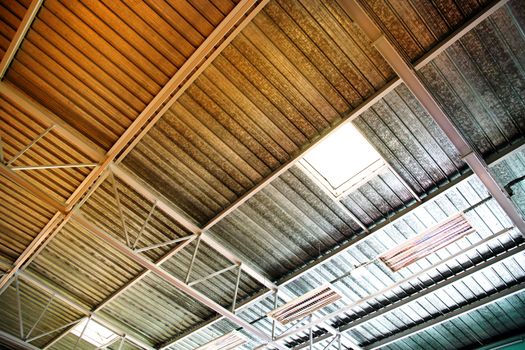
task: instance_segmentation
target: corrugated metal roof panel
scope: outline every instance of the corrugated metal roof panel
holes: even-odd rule
[[[155,343],[159,343],[201,322],[214,315],[214,312],[180,292],[172,286],[155,275],[150,274],[125,292],[102,310],[103,312],[118,320],[137,333],[151,340]]]
[[[476,310],[463,315],[453,320],[448,321],[428,330],[422,332],[398,342],[400,346],[410,343],[416,343],[419,348],[424,348],[425,344],[438,345],[437,349],[445,349],[465,347],[473,347],[485,345],[493,339],[503,336],[510,336],[522,330],[525,325],[525,319],[522,312],[525,308],[525,297],[524,293],[518,293]],[[437,338],[436,333],[440,335],[439,343],[436,343]]]
[[[50,280],[89,306],[94,307],[104,300],[116,290],[141,272],[142,270],[136,263],[109,247],[103,242],[96,238],[74,221],[69,221],[54,238],[30,264],[28,269]]]
[[[433,47],[449,33],[456,29],[468,19],[481,10],[488,1],[465,0],[461,1],[442,1],[438,2],[419,0],[403,1],[381,0],[361,1],[376,18],[387,33],[391,36],[407,57],[413,61],[419,58]]]
[[[228,246],[238,255],[244,257],[269,275],[276,279],[300,266],[305,262],[316,258],[323,252],[346,239],[353,236],[357,230],[356,225],[346,213],[335,205],[329,197],[303,173],[297,168],[292,168],[248,201],[213,228],[210,234]]]
[[[420,70],[421,75],[444,109],[479,152],[486,156],[497,151],[522,137],[525,129],[525,89],[525,72],[523,68],[523,53],[525,49],[524,27],[516,19],[520,10],[519,0],[507,4],[492,15]]]
[[[428,203],[415,209],[412,213],[384,227],[354,247],[308,272],[283,288],[296,297],[328,282],[332,282],[345,296],[345,303],[360,299],[419,271],[438,263],[443,259],[509,226],[510,222],[493,200],[487,200],[488,194],[477,178],[471,178]],[[411,237],[460,210],[464,210],[480,202],[484,201],[466,214],[478,231],[415,263],[395,274],[384,266],[373,264],[368,266],[363,273],[363,277],[347,275],[354,267],[375,258],[381,253]],[[481,273],[471,283],[459,282],[445,292],[454,296],[445,298],[441,291],[435,294],[451,307],[496,291],[485,280],[492,279],[498,289],[511,285],[524,276],[515,263],[506,263],[503,269],[501,263],[495,267],[497,277],[491,275],[490,269]],[[376,320],[370,321],[351,332],[361,342],[374,341],[381,336],[419,320],[428,319],[428,312],[443,310],[444,304],[439,302],[431,293],[418,307],[408,306],[400,312],[396,311],[383,316],[384,324]],[[521,237],[517,232],[513,231],[475,252],[471,253],[448,264],[449,269],[442,269],[420,278],[420,283],[429,286],[434,284],[450,275],[497,254],[504,249],[510,249],[521,241]],[[341,325],[418,291],[422,287],[408,284],[398,287],[391,292],[368,303],[366,307],[356,307],[338,320],[336,324]],[[273,308],[273,298],[269,297],[237,313],[242,317],[269,332],[271,328],[271,322],[264,315]],[[343,306],[338,304],[334,307],[329,307],[319,312],[318,317]],[[307,333],[294,336],[295,342],[301,342],[307,339]],[[187,344],[196,339],[192,336],[178,344]],[[317,335],[324,332],[321,326],[314,330]],[[285,329],[277,324],[277,335]],[[197,334],[207,334],[205,329]],[[517,271],[510,274],[506,271]],[[428,309],[427,316],[423,313]]]
[[[43,229],[53,216],[53,212],[47,205],[27,191],[26,191],[0,175],[0,198],[1,202],[0,209],[0,256],[1,260],[6,260],[10,264],[15,261],[18,257],[30,243]]]
[[[232,42],[174,104],[170,110],[126,158],[125,164],[159,190],[163,189],[168,197],[199,223],[203,224],[285,162],[342,116],[387,83],[392,77],[392,71],[376,51],[369,46],[361,32],[349,19],[335,2],[307,1],[299,2],[271,1]]]
[[[22,313],[24,336],[27,336],[33,327],[52,296],[19,279],[19,286],[21,297],[20,301]],[[59,300],[53,299],[49,305],[46,312],[42,318],[31,333],[29,338],[35,337],[79,319],[82,315],[76,311],[71,309],[65,304]],[[18,310],[17,307],[17,295],[14,281],[4,292],[0,301],[0,326],[3,330],[20,338]],[[42,347],[53,338],[56,334],[51,334],[35,340],[31,343],[38,347]]]
[[[212,2],[199,2],[193,5],[189,2],[155,3],[149,5],[142,1],[125,3],[89,1],[85,3],[53,0],[45,2],[19,50],[6,78],[21,88],[29,95],[84,133],[102,147],[108,149],[197,48],[233,7],[233,3],[224,3],[218,9]]]
[[[429,192],[457,176],[465,169],[465,165],[460,158],[452,144],[404,84],[402,84],[362,114],[354,123],[370,142],[415,191],[421,195]]]

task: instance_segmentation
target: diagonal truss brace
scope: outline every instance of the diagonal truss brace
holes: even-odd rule
[[[220,305],[206,296],[194,289],[190,287],[185,283],[155,264],[142,257],[108,234],[103,231],[79,214],[75,214],[72,219],[80,224],[92,234],[102,240],[122,254],[158,276],[165,281],[194,299],[227,318],[261,341],[266,342],[271,342],[271,337],[267,334],[251,324]],[[287,347],[276,343],[277,348],[283,350],[287,350]]]

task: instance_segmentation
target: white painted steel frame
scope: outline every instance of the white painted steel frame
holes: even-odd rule
[[[189,86],[187,82],[195,80],[198,74],[225,48],[224,43],[231,41],[258,11],[262,9],[267,1],[260,2],[255,8],[256,0],[241,0],[205,40],[175,74],[124,132],[107,153],[100,154],[98,147],[96,152],[91,149],[92,153],[97,153],[96,159],[100,161],[99,166],[95,167],[68,199],[65,204],[65,209],[61,205],[57,206],[52,202],[46,202],[63,214],[70,212],[97,180],[120,154],[120,160],[126,152],[132,148],[141,136],[167,109],[166,107],[174,102],[177,96]],[[48,111],[36,107],[36,103],[30,99],[20,98],[21,92],[6,91],[17,100],[13,101],[28,112],[36,112],[35,116],[42,118],[49,124],[54,124],[51,120],[61,121],[59,126],[64,126],[68,134],[81,141],[86,138]],[[0,278],[0,289],[9,279],[30,257],[36,249],[35,244],[30,244],[19,257],[8,273]],[[42,191],[20,177],[16,180],[2,163],[0,174],[15,181],[23,181],[23,185],[31,191],[35,191],[41,196]],[[39,240],[44,241],[52,234],[52,230],[45,229],[38,236]],[[9,85],[2,83],[0,93],[4,92]],[[87,149],[86,144],[82,142],[80,147]],[[58,224],[54,218],[53,225]],[[22,34],[20,41],[24,38]]]
[[[489,242],[499,237],[508,233],[511,229],[507,228],[472,245],[444,259],[434,266],[430,266],[387,287],[357,301],[348,304],[331,313],[325,315],[313,321],[298,327],[292,329],[277,337],[274,341],[279,341],[283,342],[290,337],[305,332],[311,328],[330,321],[360,305],[372,300],[387,293],[401,284],[406,283],[423,276],[441,266],[445,265],[471,251],[484,246]],[[380,310],[371,313],[338,329],[342,332],[347,331],[361,324],[419,298],[434,292],[450,284],[463,279],[475,273],[501,261],[521,253],[525,250],[525,246],[523,243],[521,246],[514,248],[455,275],[438,284],[436,284],[421,291],[394,304],[390,304]]]
[[[8,48],[4,54],[0,63],[0,81],[3,80],[8,68],[15,56],[25,36],[38,12],[44,0],[33,0],[27,10]]]
[[[222,212],[218,217],[212,220],[207,226],[214,222],[214,221],[218,222],[221,218],[225,216],[224,212],[223,214]],[[483,18],[483,16],[479,16],[481,17],[477,17],[476,20],[478,22],[482,20]],[[497,7],[491,7],[490,11],[493,12],[493,10]],[[260,187],[257,187],[259,191],[263,186],[264,188],[264,185]],[[234,209],[235,208],[229,208],[230,211]],[[448,45],[450,45],[451,43],[449,40]],[[447,45],[446,43],[443,47],[446,47]],[[470,30],[471,29],[467,29],[466,31]],[[398,84],[394,84],[392,85],[396,85]],[[269,180],[268,182],[265,183],[269,183]],[[273,176],[272,179],[274,178]],[[390,90],[389,88],[388,90]],[[237,202],[236,204],[238,204]]]

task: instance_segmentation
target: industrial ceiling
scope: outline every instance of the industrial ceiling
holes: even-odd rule
[[[0,345],[9,349],[270,349],[472,349],[518,335],[525,329],[525,148],[525,5],[524,1],[442,0],[1,0],[0,7]],[[331,189],[329,178],[314,170],[308,155],[351,124],[378,153],[377,167]],[[355,164],[360,151],[338,144],[333,149],[343,157],[327,165]],[[319,297],[320,306],[300,304]],[[105,340],[98,344],[90,332]]]

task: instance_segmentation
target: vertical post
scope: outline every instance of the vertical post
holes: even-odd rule
[[[118,350],[121,350],[125,341],[125,336],[124,334],[121,338],[119,345]]]
[[[191,274],[192,270],[196,257],[199,248],[201,237],[201,235],[199,235],[197,239],[195,249],[193,253],[189,267],[186,275],[185,282],[187,284],[188,284]]]
[[[242,267],[240,262],[238,265],[238,271],[237,275],[236,282],[233,299],[232,308],[231,312],[235,313],[235,309],[237,297],[240,281],[242,271]]]
[[[16,295],[18,314],[19,324],[20,338],[23,339],[24,337],[23,318],[21,304],[21,300],[19,282],[18,275],[15,275],[15,281]]]
[[[309,350],[313,350],[313,328],[312,325],[309,329]],[[312,315],[310,315],[309,317],[309,321],[311,324],[312,319]]]
[[[118,190],[118,188],[115,176],[114,176],[113,172],[110,173],[112,180],[114,193],[121,221],[122,228],[124,232],[127,246],[131,248],[131,245],[125,221],[124,214],[122,207]]]
[[[77,339],[73,348],[73,350],[77,350],[76,349],[78,345],[80,340],[83,336],[91,319],[91,317],[90,315],[87,319],[86,323],[83,328],[82,331]]]
[[[339,334],[338,337],[338,350],[342,350],[341,337],[343,335]]]
[[[278,290],[276,289],[274,293],[274,300],[273,307],[274,311],[277,307],[278,301]],[[272,320],[272,340],[275,340],[275,336],[276,322],[275,320]]]

